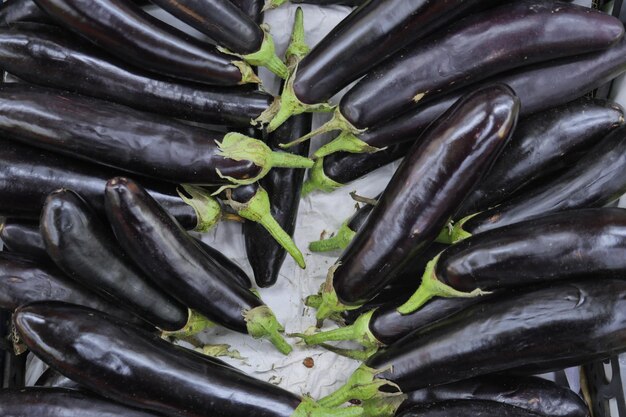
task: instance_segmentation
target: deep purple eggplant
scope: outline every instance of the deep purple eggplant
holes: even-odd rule
[[[40,7],[62,25],[125,61],[144,69],[181,79],[209,84],[229,86],[259,81],[248,64],[231,56],[217,51],[215,47],[195,39],[183,32],[153,17],[131,2],[122,0],[111,0],[104,2],[95,2],[88,0],[35,0]]]
[[[58,303],[39,303],[20,308],[13,319],[17,329],[29,347],[50,366],[84,386],[106,397],[127,405],[143,408],[170,416],[185,417],[215,416],[220,417],[297,417],[311,415],[354,417],[363,412],[358,408],[328,410],[318,407],[311,399],[301,398],[267,382],[255,379],[216,360],[208,361],[191,352],[175,346],[153,335],[92,310]]]
[[[37,388],[29,387],[21,390],[14,389],[0,391],[0,412],[3,416],[22,417],[44,416],[49,417],[113,417],[117,416],[134,417],[159,417],[148,411],[132,408],[106,400],[96,395],[69,389],[55,388]]]
[[[538,414],[526,409],[516,407],[503,403],[479,400],[452,400],[428,404],[423,404],[417,405],[398,413],[397,417],[456,417],[469,416],[492,417],[538,417]]]
[[[234,184],[251,183],[264,176],[272,166],[309,167],[313,163],[306,158],[286,153],[272,152],[263,142],[235,133],[223,133],[211,131],[159,116],[134,110],[125,106],[66,92],[18,84],[0,85],[0,131],[13,140],[85,160],[172,182],[210,184]]]
[[[360,230],[329,273],[322,295],[324,301],[318,311],[318,320],[323,319],[333,312],[370,301],[389,282],[393,281],[412,260],[429,247],[461,202],[496,157],[516,125],[519,108],[519,101],[508,87],[499,84],[477,90],[461,99],[432,126],[411,149],[391,180],[365,224]]]
[[[237,264],[226,256],[221,252],[199,239],[195,239],[196,242],[207,255],[217,263],[217,264],[231,272],[230,276],[234,279],[234,281],[244,288],[248,289],[252,288],[252,283],[246,272],[241,269]]]
[[[0,239],[3,244],[3,249],[8,250],[14,253],[20,253],[25,254],[42,263],[51,261],[47,254],[44,242],[40,233],[38,223],[26,220],[16,219],[5,219],[0,221]]]
[[[259,24],[263,23],[264,11],[264,0],[232,0],[232,3],[242,10],[246,15],[256,23]]]
[[[47,87],[60,89],[108,100],[142,110],[192,121],[237,126],[249,126],[252,120],[260,116],[273,100],[271,95],[259,91],[197,85],[161,77],[139,70],[107,54],[63,29],[45,25],[21,23],[11,28],[0,30],[0,67],[27,82]],[[56,58],[63,55],[62,61]]]
[[[18,22],[22,22],[26,21],[31,22],[49,22],[50,18],[35,4],[33,0],[6,0],[0,6],[0,27],[5,27],[10,26]]]
[[[617,199],[626,192],[626,127],[621,127],[611,133],[589,151],[574,165],[561,174],[506,201],[500,205],[477,214],[468,216],[456,223],[451,234],[451,240],[456,241],[468,236],[520,222],[534,217],[551,213],[583,208],[601,207]]]
[[[64,376],[58,372],[51,368],[49,368],[42,373],[33,386],[52,388],[57,388],[77,390],[85,390],[79,384]]]
[[[610,357],[626,350],[626,281],[592,279],[582,282],[562,283],[539,289],[528,290],[486,300],[448,319],[414,332],[373,356],[350,377],[347,384],[334,393],[318,402],[325,406],[333,406],[351,399],[371,399],[380,395],[379,390],[406,393],[427,387],[450,383],[477,376],[520,368],[532,364],[536,373],[547,372]]]
[[[131,180],[119,178],[108,181],[105,193],[106,212],[116,237],[124,251],[143,271],[153,282],[170,295],[215,323],[244,334],[249,334],[256,338],[267,338],[283,353],[288,353],[292,349],[280,334],[283,330],[272,312],[255,294],[235,283],[230,272],[205,255],[199,246],[167,212],[139,186]]]

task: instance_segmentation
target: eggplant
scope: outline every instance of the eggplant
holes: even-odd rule
[[[0,30],[0,62],[3,69],[25,81],[46,87],[56,88],[111,101],[141,110],[192,121],[237,126],[249,126],[252,120],[260,116],[273,100],[271,95],[260,91],[208,86],[178,81],[141,71],[103,52],[60,28],[44,25],[22,23],[10,28]],[[60,55],[64,56],[62,60],[56,59]]]
[[[473,0],[469,1],[453,0],[443,3],[431,0],[389,0],[387,1],[369,1],[356,9],[333,29],[301,62],[286,84],[281,96],[280,109],[272,119],[268,126],[268,131],[273,131],[291,116],[307,111],[331,111],[332,109],[326,102],[342,89],[368,72],[376,65],[395,53],[465,15],[498,2],[491,0]]]
[[[221,252],[199,239],[195,239],[195,241],[200,247],[206,255],[223,268],[231,272],[230,276],[233,278],[233,281],[242,287],[248,289],[252,289],[252,283],[246,272],[241,269],[237,264],[226,256]]]
[[[142,112],[120,105],[71,93],[18,84],[0,85],[0,131],[14,140],[81,159],[176,183],[225,184],[251,183],[264,176],[272,166],[309,167],[314,163],[306,158],[286,153],[273,152],[262,142],[239,134],[214,132],[148,113]]]
[[[311,399],[301,398],[267,382],[255,379],[216,360],[209,361],[146,332],[89,309],[58,303],[38,303],[18,309],[14,319],[15,326],[30,348],[51,367],[91,390],[120,403],[172,416],[186,417],[217,416],[281,417],[315,415],[358,417],[363,410],[357,407],[344,410],[326,410],[316,405]]]
[[[5,219],[0,221],[0,239],[3,244],[3,249],[15,253],[20,253],[25,254],[38,261],[44,263],[50,261],[39,228],[38,223],[26,220],[14,219]]]
[[[38,5],[57,22],[121,59],[131,64],[146,70],[181,79],[215,85],[231,86],[259,81],[249,65],[236,58],[220,52],[213,46],[198,40],[144,12],[140,7],[128,1],[116,0],[95,3],[88,0],[35,0]]]
[[[136,182],[123,178],[116,178],[108,181],[105,192],[105,203],[107,216],[118,241],[125,252],[156,285],[185,305],[216,323],[232,330],[258,338],[267,338],[282,352],[286,354],[291,351],[291,347],[280,334],[284,329],[278,322],[271,310],[253,293],[237,284],[231,276],[232,272],[227,270],[205,255],[202,250],[178,223],[153,199]]]
[[[157,415],[148,411],[132,408],[106,400],[93,394],[68,389],[56,388],[37,388],[30,387],[21,390],[13,389],[0,391],[0,414],[13,417],[28,417],[37,416],[58,417],[111,417],[115,416],[136,417],[158,417]]]
[[[586,281],[561,283],[538,289],[531,289],[483,301],[459,314],[412,333],[373,356],[350,377],[346,385],[318,402],[325,406],[340,404],[349,399],[371,399],[379,397],[382,391],[401,393],[458,381],[481,375],[519,369],[531,365],[535,373],[548,372],[607,358],[626,350],[626,281],[591,279]]]
[[[537,417],[537,414],[531,411],[497,402],[477,400],[453,400],[427,404],[417,405],[398,414],[398,417],[455,417],[470,416],[493,417]]]
[[[33,0],[6,0],[0,6],[0,27],[7,27],[19,22],[29,21],[30,22],[49,22],[50,18],[35,4]]]
[[[259,25],[263,23],[264,11],[264,0],[232,0],[232,3],[242,10],[250,19]]]
[[[626,127],[620,127],[611,133],[590,150],[574,165],[561,174],[547,181],[538,187],[534,187],[495,207],[477,214],[469,215],[455,224],[450,237],[454,242],[466,237],[547,214],[583,208],[601,207],[617,199],[626,192]]]
[[[411,149],[391,180],[366,222],[330,271],[322,295],[324,301],[318,310],[318,321],[328,317],[329,313],[344,310],[346,306],[357,306],[370,300],[389,282],[393,281],[411,261],[428,248],[464,198],[496,157],[516,125],[520,102],[508,86],[494,85],[477,90],[461,99],[432,126]]]
[[[41,375],[37,380],[34,385],[38,387],[57,388],[76,390],[85,390],[79,384],[64,376],[58,372],[51,368],[47,368]]]

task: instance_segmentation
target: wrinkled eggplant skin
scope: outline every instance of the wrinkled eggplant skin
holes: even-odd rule
[[[537,414],[527,410],[509,405],[491,401],[471,400],[453,400],[428,404],[417,405],[398,414],[398,417],[461,417],[465,416],[486,417],[537,417]]]
[[[67,188],[76,191],[100,213],[104,213],[104,191],[107,180],[120,174],[116,171],[98,167],[88,163],[67,158],[63,156],[23,145],[10,141],[0,139],[0,209],[1,215],[23,218],[38,219],[45,200],[50,193],[61,188]],[[191,229],[197,226],[198,221],[195,211],[178,196],[174,186],[141,179],[141,183],[146,186],[151,196],[155,199],[186,228]]]
[[[260,181],[260,185],[267,191],[270,199],[271,209],[270,213],[290,237],[294,235],[301,192],[305,173],[304,169],[276,169],[271,171]],[[252,222],[245,222],[243,228],[247,255],[253,270],[256,283],[261,287],[269,287],[275,284],[287,253],[284,249],[260,224]],[[280,150],[279,144],[289,142],[307,134],[311,129],[312,118],[310,114],[304,114],[293,117],[275,131],[270,134],[267,145],[273,150]],[[303,156],[308,157],[310,145],[308,141],[289,149],[289,152]]]
[[[539,187],[531,189],[489,210],[483,212],[471,218],[463,225],[463,229],[472,234],[477,234],[546,214],[582,208],[602,207],[618,198],[626,192],[626,126],[615,130],[587,152],[577,163],[562,174],[548,181]]]
[[[505,147],[495,164],[479,185],[466,199],[455,217],[462,218],[470,214],[480,212],[496,205],[539,178],[544,178],[569,165],[580,158],[584,152],[596,144],[615,128],[624,124],[624,110],[617,104],[601,100],[582,99],[531,116],[520,122],[511,140]]]
[[[166,78],[144,72],[124,63],[62,29],[45,25],[22,23],[8,29],[0,29],[0,59],[4,70],[30,83],[52,88],[57,88],[111,101],[138,109],[172,117],[204,123],[225,124],[235,126],[249,126],[252,119],[257,118],[272,102],[273,96],[259,91],[196,85]],[[60,55],[64,56],[63,60],[55,59]]]
[[[455,400],[471,400],[490,401],[524,409],[545,417],[590,417],[590,412],[584,401],[576,394],[568,388],[561,387],[550,381],[536,377],[511,376],[507,375],[487,375],[466,380],[451,384],[437,386],[407,393],[408,397],[399,408],[400,412],[416,405]]]
[[[226,180],[217,175],[217,168],[224,175],[236,178],[249,178],[259,174],[261,168],[248,161],[238,162],[232,159],[222,157],[216,142],[223,139],[224,134],[203,129],[159,116],[134,110],[128,107],[93,98],[77,95],[72,93],[18,84],[0,85],[0,131],[13,140],[70,156],[148,176],[179,183],[222,183]]]
[[[246,15],[256,23],[259,24],[263,23],[264,11],[263,11],[265,3],[263,0],[232,0],[232,3],[242,10]]]
[[[148,322],[163,330],[174,331],[183,328],[187,322],[189,313],[186,306],[177,302],[150,282],[121,250],[110,229],[77,193],[67,190],[60,190],[50,194],[46,200],[42,213],[40,224],[41,231],[48,253],[55,263],[71,278],[103,297],[125,307]]]
[[[404,393],[432,386],[449,383],[477,376],[504,371],[532,364],[539,374],[604,358],[626,350],[626,282],[618,280],[592,280],[564,283],[540,289],[528,290],[486,300],[452,317],[413,333],[374,355],[367,362],[367,366],[377,369],[392,369],[381,373],[377,377],[396,382]]]
[[[6,0],[0,7],[0,27],[6,27],[14,24],[18,22],[28,21],[31,22],[49,22],[50,18],[35,4],[33,0]]]
[[[474,0],[470,1],[452,0],[439,1],[433,0],[389,0],[387,1],[370,1],[355,10],[332,30],[299,64],[293,86],[296,97],[303,103],[313,104],[327,101],[343,88],[394,53],[475,9],[486,6],[495,2],[487,0]]]
[[[0,414],[4,416],[19,417],[43,416],[50,417],[113,417],[117,416],[134,417],[158,417],[157,415],[147,411],[130,408],[120,404],[109,401],[95,395],[69,389],[55,388],[37,388],[29,387],[23,390],[1,390],[0,395]]]
[[[28,347],[53,368],[89,389],[121,403],[173,416],[188,417],[212,416],[221,417],[243,416],[258,417],[289,417],[301,401],[297,396],[266,382],[252,378],[228,366],[222,365],[218,359],[204,360],[196,354],[174,346],[158,337],[94,311],[70,305],[41,303],[22,307],[15,316],[14,322]]]
[[[6,252],[0,252],[0,308],[12,311],[24,304],[39,301],[61,301],[85,306],[109,313],[124,320],[136,323],[143,323],[129,312],[106,300],[70,279],[54,266],[49,264],[41,264],[25,256],[13,254]]]
[[[232,273],[207,256],[192,237],[170,216],[139,186],[131,180],[117,178],[108,182],[105,193],[106,213],[118,241],[127,255],[163,290],[190,308],[195,310],[217,324],[245,334],[248,330],[242,313],[264,304],[249,290],[243,288],[231,277]]]
[[[19,219],[5,219],[0,226],[0,239],[3,244],[3,248],[11,252],[25,254],[39,262],[45,263],[51,261],[46,251],[45,244],[39,231],[39,227],[38,223],[32,221]]]
[[[242,287],[248,289],[252,288],[252,282],[246,273],[235,263],[221,252],[199,239],[195,239],[195,241],[205,253],[208,256],[219,265],[231,272],[235,282]]]
[[[203,1],[193,0],[150,0],[154,3],[194,28],[203,33],[220,45],[235,53],[245,55],[259,51],[264,38],[263,30],[249,18],[243,10],[235,5],[229,0],[207,0]]]
[[[469,17],[452,26],[443,34],[437,34],[417,44],[373,70],[360,81],[342,98],[340,106],[342,115],[357,128],[366,128],[391,119],[396,115],[417,107],[420,102],[501,73],[520,67],[563,57],[578,55],[608,48],[623,36],[624,28],[619,19],[587,7],[534,0],[526,0],[504,5]],[[421,94],[425,95],[420,100],[414,99]]]
[[[473,92],[461,100],[443,116],[412,148],[395,174],[365,224],[339,259],[339,265],[334,274],[334,287],[340,301],[346,305],[362,304],[372,299],[387,283],[392,281],[398,276],[411,260],[427,249],[463,199],[467,190],[471,189],[496,157],[517,122],[519,101],[507,86],[496,85]]]
[[[38,379],[35,383],[35,386],[51,388],[58,388],[76,390],[85,390],[79,384],[64,376],[60,373],[49,367]]]
[[[463,240],[442,252],[435,268],[435,273],[438,280],[462,292],[470,292],[478,288],[489,291],[520,286],[539,285],[551,281],[590,278],[620,278],[626,276],[626,260],[623,255],[626,248],[626,210],[619,208],[600,208],[556,213],[484,232]]]
[[[212,46],[195,39],[181,31],[143,12],[141,8],[131,2],[123,0],[111,0],[104,2],[94,2],[90,0],[36,0],[37,4],[56,21],[72,31],[125,61],[144,69],[181,79],[215,85],[233,86],[238,84],[243,80],[240,70],[232,64],[233,57],[219,52]]]

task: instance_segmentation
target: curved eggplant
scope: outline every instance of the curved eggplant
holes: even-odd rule
[[[495,85],[480,89],[464,97],[439,119],[413,147],[398,169],[364,225],[329,273],[322,296],[325,300],[318,311],[318,320],[328,317],[329,313],[345,309],[344,304],[350,306],[362,304],[373,298],[388,282],[393,281],[411,260],[427,249],[465,197],[493,161],[515,127],[519,108],[519,101],[507,86]]]
[[[212,247],[200,239],[195,239],[196,242],[205,253],[219,265],[223,268],[229,270],[235,282],[244,288],[248,289],[252,289],[252,283],[246,272],[234,262],[218,250]]]
[[[6,0],[0,6],[0,27],[7,27],[19,22],[29,21],[30,22],[49,22],[50,18],[35,4],[33,0]]]
[[[104,2],[95,2],[88,0],[35,0],[40,7],[62,25],[125,61],[144,69],[177,78],[209,84],[229,86],[259,81],[249,65],[226,54],[217,51],[213,46],[195,39],[183,32],[153,17],[131,2],[122,0],[111,0]]]
[[[54,388],[58,388],[76,390],[83,390],[84,388],[74,381],[64,376],[58,372],[51,368],[46,369],[37,380],[34,385],[39,387]]]
[[[497,402],[477,400],[452,400],[435,403],[416,405],[398,414],[398,417],[454,417],[469,416],[492,417],[537,417],[537,414],[531,411]]]
[[[5,219],[0,221],[0,239],[3,244],[3,249],[7,249],[14,253],[19,253],[27,255],[40,262],[50,262],[39,228],[38,223],[26,220],[14,219]]]
[[[260,25],[263,21],[264,13],[264,4],[265,4],[263,0],[232,0],[232,3],[242,10],[246,15],[256,23]]]

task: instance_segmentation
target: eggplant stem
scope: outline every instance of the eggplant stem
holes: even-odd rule
[[[232,61],[232,64],[236,66],[240,71],[242,75],[242,79],[239,83],[239,85],[252,83],[253,84],[261,84],[261,80],[250,65],[244,61]]]
[[[274,97],[274,99],[268,108],[263,111],[257,118],[251,121],[251,125],[254,126],[260,125],[262,126],[268,124],[276,116],[279,111],[281,107],[281,101],[280,97]]]
[[[199,313],[190,309],[189,311],[188,320],[184,327],[175,331],[161,331],[161,338],[168,339],[180,340],[190,338],[207,329],[215,326],[215,324]]]
[[[319,148],[313,155],[313,158],[321,158],[337,152],[362,153],[374,153],[385,149],[387,148],[379,148],[371,146],[359,138],[351,132],[342,132],[335,139]]]
[[[348,220],[341,225],[341,226],[337,232],[333,237],[312,242],[309,245],[309,250],[313,252],[327,252],[346,248],[357,233],[353,231],[348,227]]]
[[[210,344],[208,345],[204,345],[200,348],[193,349],[196,351],[205,355],[213,357],[227,357],[240,360],[245,360],[246,358],[242,357],[239,351],[234,349],[230,350],[231,346],[227,344],[216,344],[212,345]]]
[[[356,191],[353,191],[349,193],[350,197],[357,203],[361,203],[372,206],[376,206],[378,204],[378,200],[375,198],[370,198],[362,196],[356,193]]]
[[[351,325],[330,330],[307,335],[307,334],[297,335],[308,345],[319,345],[331,341],[354,341],[360,344],[366,348],[378,348],[381,344],[370,331],[369,326],[372,316],[375,310],[371,310],[359,316],[355,322]]]
[[[273,38],[265,25],[260,25],[264,33],[264,37],[259,50],[253,53],[241,56],[247,63],[254,66],[265,67],[273,73],[283,79],[287,78],[289,74],[288,68],[287,67],[276,54],[275,45]]]
[[[340,302],[333,286],[333,277],[336,270],[341,264],[337,263],[330,268],[325,282],[322,286],[321,295],[322,301],[318,308],[316,313],[317,327],[321,327],[324,320],[336,314],[346,311],[357,309],[361,307],[360,305],[354,306],[346,306]]]
[[[367,361],[368,359],[378,351],[379,347],[370,347],[366,349],[362,350],[358,349],[349,349],[341,348],[325,343],[317,345],[331,352],[344,357],[358,361],[363,362]]]
[[[221,207],[218,201],[201,188],[186,184],[180,184],[185,193],[180,190],[177,187],[177,192],[182,200],[193,208],[196,214],[197,219],[197,224],[194,230],[198,232],[206,232],[215,226],[222,217],[221,214]],[[185,196],[186,192],[190,197]]]
[[[365,401],[360,405],[364,410],[363,417],[394,417],[398,409],[407,398],[407,394],[402,394],[397,396],[382,398],[378,398],[371,400]]]
[[[344,185],[333,180],[326,175],[324,171],[324,158],[316,159],[314,166],[309,173],[309,177],[303,185],[302,194],[304,196],[316,190],[320,190],[324,192],[331,192],[343,186]]]
[[[10,337],[13,348],[14,354],[18,356],[28,351],[28,348],[24,342],[15,325],[12,320],[11,322]]]
[[[277,320],[274,314],[267,305],[262,305],[243,313],[247,326],[248,332],[253,338],[258,339],[263,338],[269,340],[283,355],[288,355],[293,349],[286,341],[282,335],[284,328]]]
[[[338,130],[356,135],[363,133],[368,129],[359,129],[353,126],[342,114],[339,108],[336,108],[332,118],[327,122],[321,126],[298,139],[288,143],[278,145],[282,148],[289,148],[306,141],[318,135],[332,131]]]
[[[304,303],[307,307],[318,309],[322,302],[322,298],[321,294],[314,294],[306,297]]]
[[[468,238],[473,235],[465,230],[464,229],[464,225],[471,219],[481,213],[474,213],[463,218],[456,223],[450,233],[450,243],[453,244],[459,242]]]
[[[364,411],[361,407],[354,407],[354,406],[337,409],[331,409],[320,405],[311,398],[307,396],[304,396],[301,403],[290,417],[360,417]]]
[[[266,0],[266,1],[262,10],[264,12],[271,9],[278,7],[283,4],[287,2],[287,0]]]
[[[297,7],[294,18],[294,24],[289,45],[285,53],[285,57],[290,73],[294,71],[300,61],[309,53],[310,49],[305,40],[304,15],[303,11],[301,7]]]

